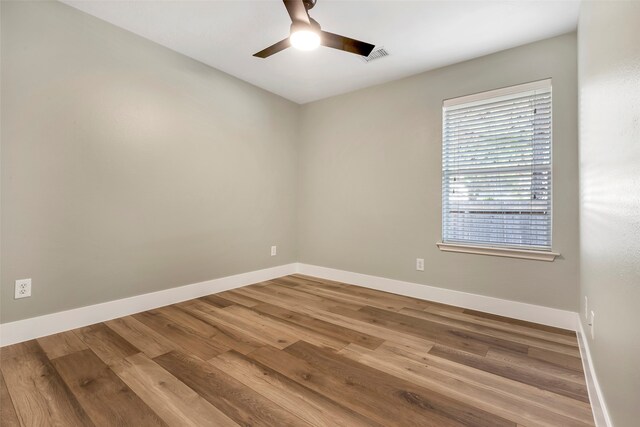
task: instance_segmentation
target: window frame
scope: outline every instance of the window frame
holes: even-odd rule
[[[446,109],[460,105],[470,106],[498,101],[502,98],[509,98],[515,95],[542,89],[548,89],[551,94],[550,117],[550,168],[551,198],[549,202],[550,213],[549,218],[549,234],[550,244],[548,248],[540,248],[491,243],[471,243],[448,241],[444,241],[445,231],[445,197],[444,188],[445,172],[443,159],[441,165],[441,204],[441,240],[436,244],[441,251],[467,253],[546,261],[552,261],[560,254],[552,250],[553,244],[553,224],[554,212],[553,201],[555,193],[555,187],[553,179],[554,160],[553,155],[553,94],[551,77],[546,79],[501,88],[443,100],[442,105],[442,126],[441,149],[444,154],[445,142],[445,119]]]

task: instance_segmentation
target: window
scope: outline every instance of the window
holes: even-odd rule
[[[552,239],[552,187],[551,170],[552,117],[551,80],[540,81],[445,101],[443,105],[443,176],[442,180],[443,214],[443,244],[455,244],[541,251],[551,251]]]

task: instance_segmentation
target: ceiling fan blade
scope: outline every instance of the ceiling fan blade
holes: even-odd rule
[[[364,56],[368,56],[375,47],[375,45],[328,32],[322,30],[321,35],[321,44],[328,47]]]
[[[307,11],[302,0],[283,0],[285,6],[288,12],[291,19],[294,23],[298,22],[310,25],[310,19]]]
[[[286,38],[266,48],[261,51],[254,54],[254,57],[262,58],[266,58],[287,48],[290,47],[290,43],[289,38]]]

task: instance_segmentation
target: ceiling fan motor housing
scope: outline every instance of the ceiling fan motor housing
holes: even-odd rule
[[[303,22],[292,22],[290,29],[290,34],[300,31],[311,31],[315,32],[319,34],[321,32],[321,28],[318,22],[313,19],[310,19],[310,25]]]

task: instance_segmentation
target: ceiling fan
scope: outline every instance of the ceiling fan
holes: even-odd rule
[[[285,6],[292,22],[290,29],[290,36],[252,55],[259,58],[266,58],[291,46],[301,50],[312,50],[321,45],[367,57],[376,46],[371,44],[343,36],[327,32],[321,30],[320,24],[309,16],[308,11],[314,7],[317,0],[283,0]]]

